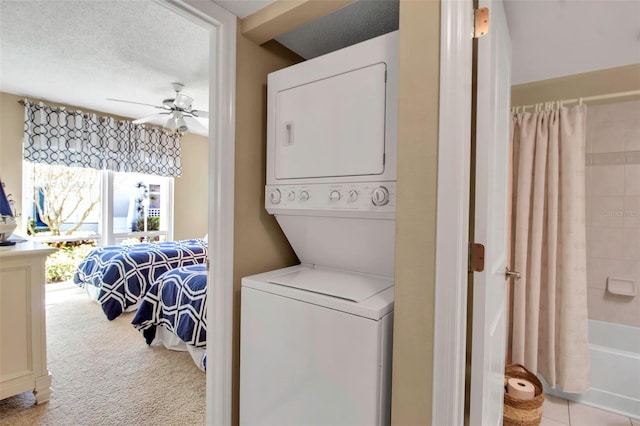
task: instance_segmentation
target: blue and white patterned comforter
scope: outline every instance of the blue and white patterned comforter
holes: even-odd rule
[[[142,300],[132,321],[135,328],[142,332],[147,344],[151,345],[156,335],[156,328],[161,325],[166,329],[176,335],[185,343],[200,348],[206,349],[206,309],[207,273],[205,265],[191,265],[169,271],[160,276],[152,285]],[[204,370],[206,365],[206,354],[202,364],[198,367]]]
[[[95,249],[81,262],[73,278],[74,282],[80,286],[92,285],[99,289],[98,300],[105,314],[109,320],[113,320],[128,308],[137,304],[155,280],[166,271],[183,266],[205,263],[207,258],[207,241],[203,239],[188,240],[141,244],[128,246],[108,246]]]

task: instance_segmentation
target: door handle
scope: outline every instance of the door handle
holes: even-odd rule
[[[282,143],[282,145],[287,146],[291,146],[294,142],[294,122],[292,121],[290,122],[284,123],[284,131],[285,129],[284,139]]]
[[[521,274],[520,273],[516,271],[511,271],[507,266],[505,269],[505,280],[512,278],[516,280],[520,279],[521,278]]]

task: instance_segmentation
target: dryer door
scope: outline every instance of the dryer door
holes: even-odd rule
[[[368,175],[378,175],[384,173],[385,130],[386,63],[379,63],[306,84],[279,91],[276,96],[275,109],[275,179],[313,178]]]

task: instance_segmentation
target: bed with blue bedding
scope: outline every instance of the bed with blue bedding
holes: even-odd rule
[[[135,310],[140,301],[152,284],[159,276],[168,271],[180,267],[206,263],[207,255],[207,239],[191,239],[187,240],[131,245],[107,246],[95,249],[81,262],[73,278],[75,284],[87,289],[102,307],[105,314],[109,320],[113,320],[123,312]]]
[[[173,269],[161,275],[151,286],[143,298],[132,321],[133,326],[140,331],[149,345],[157,346],[161,345],[169,349],[188,351],[200,369],[205,370],[206,364],[206,311],[207,271],[205,265],[192,265]]]

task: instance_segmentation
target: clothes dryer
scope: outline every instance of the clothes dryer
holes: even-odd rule
[[[267,165],[264,208],[275,217],[300,261],[300,265],[243,278],[241,295],[240,426],[291,425],[389,425],[392,338],[396,180],[398,31],[274,72],[268,76]]]

